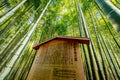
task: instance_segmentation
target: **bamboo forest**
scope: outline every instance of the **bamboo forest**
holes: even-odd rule
[[[80,52],[82,60],[83,67],[86,78],[86,80],[120,80],[120,0],[0,0],[0,80],[26,80],[30,71],[32,65],[34,60],[37,53],[37,51],[33,49],[33,46],[54,37],[59,36],[85,37],[90,38],[90,43],[89,45],[83,44],[79,44],[80,48],[81,52]]]

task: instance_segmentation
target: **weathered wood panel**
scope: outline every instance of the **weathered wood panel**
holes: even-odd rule
[[[79,49],[79,44],[77,42],[71,41],[67,40],[69,41],[59,40],[54,40],[46,44],[41,45],[36,56],[35,60],[33,64],[30,72],[28,78],[28,80],[85,80],[85,76],[84,73],[81,59]]]

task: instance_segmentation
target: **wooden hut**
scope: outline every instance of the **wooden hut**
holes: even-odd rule
[[[34,48],[33,46],[33,49],[38,50],[37,54],[33,63],[32,67],[28,76],[27,80],[86,80],[86,79],[83,68],[82,61],[80,53],[80,50],[79,43],[84,44],[89,44],[89,38],[72,37],[57,37],[53,38],[40,44],[35,46]]]

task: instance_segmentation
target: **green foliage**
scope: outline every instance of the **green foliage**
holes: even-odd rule
[[[114,30],[112,25],[94,1],[96,0],[52,0],[49,6],[43,16],[41,20],[37,23],[35,28],[32,33],[29,37],[29,39],[27,39],[30,32],[41,14],[49,0],[27,0],[25,3],[20,6],[17,10],[12,13],[14,14],[7,17],[7,18],[0,23],[0,79],[2,79],[1,75],[2,76],[4,76],[3,72],[5,72],[10,67],[10,71],[6,75],[4,79],[10,80],[9,79],[13,80],[16,79],[24,80],[26,79],[31,67],[32,63],[33,63],[36,53],[37,52],[32,49],[33,45],[37,44],[44,41],[56,36],[67,36],[88,37],[92,40],[89,46],[84,45],[80,45],[81,49],[81,54],[84,66],[84,70],[87,77],[87,80],[102,80],[119,79],[120,67],[120,37],[116,31]],[[23,1],[24,0],[1,0],[0,3],[0,17],[3,17],[19,4],[19,3]],[[8,65],[12,64],[10,62],[12,59],[16,54],[19,49],[23,44],[22,43],[26,40],[27,40],[19,55],[17,55],[17,58],[12,67]],[[117,1],[119,0],[111,0],[114,4],[114,5],[118,7],[119,3]],[[76,5],[76,1],[78,1],[77,3]]]
[[[64,23],[59,23],[61,24],[57,24],[55,28],[57,28],[55,30],[57,34],[62,36],[66,35],[67,27]]]

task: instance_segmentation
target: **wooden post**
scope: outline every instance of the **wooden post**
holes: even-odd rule
[[[81,38],[65,37],[56,37],[52,39],[42,43],[34,47],[33,48],[37,50],[38,50],[38,52],[33,63],[32,67],[28,76],[27,80],[86,80],[86,79],[83,68],[82,61],[80,54],[79,45],[78,43],[82,43],[89,44],[89,39],[87,38]]]

